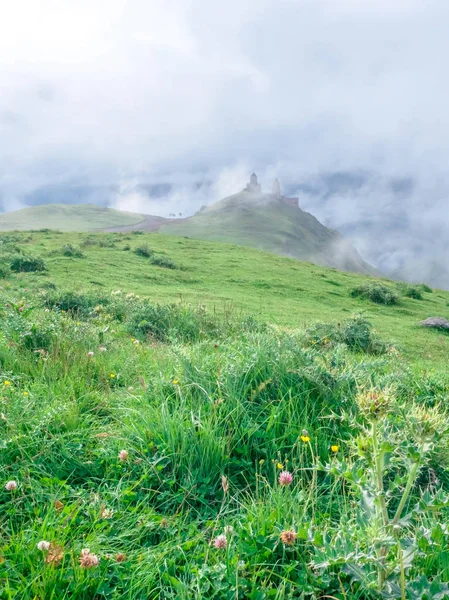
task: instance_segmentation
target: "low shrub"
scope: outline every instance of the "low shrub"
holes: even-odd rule
[[[37,272],[46,270],[46,266],[44,262],[41,258],[33,257],[21,256],[17,256],[12,259],[10,265],[10,269],[15,272]]]
[[[421,300],[423,299],[422,287],[418,286],[409,285],[405,287],[404,292],[404,296],[414,299]]]
[[[364,316],[357,315],[340,324],[318,323],[309,328],[306,333],[306,337],[307,343],[313,346],[322,347],[331,346],[337,344],[344,344],[352,351],[378,355],[386,353],[389,349],[389,345],[380,339],[377,334],[373,331],[372,324]]]
[[[65,244],[67,245],[62,246],[61,251],[62,255],[67,257],[80,258],[84,257],[84,255],[82,251],[78,248],[77,248],[70,244]]]
[[[93,313],[93,309],[97,306],[106,306],[111,301],[107,297],[97,294],[84,294],[73,292],[60,292],[62,293],[46,296],[44,303],[47,308],[55,309],[69,313],[85,316],[89,316]]]
[[[172,269],[176,269],[177,267],[176,263],[173,261],[167,256],[156,256],[154,255],[150,257],[150,261],[153,265],[165,268]]]
[[[195,341],[200,339],[202,334],[218,334],[219,328],[217,321],[209,317],[204,308],[200,307],[195,309],[188,307],[174,304],[168,305],[150,304],[145,302],[134,307],[128,319],[127,328],[130,333],[135,336],[150,336],[160,341],[167,341],[171,339],[176,339],[184,341]]]
[[[139,256],[146,258],[150,258],[153,254],[153,251],[149,248],[147,244],[142,244],[134,249],[134,253]]]
[[[351,292],[351,297],[359,297],[363,299],[367,299],[377,304],[392,305],[397,304],[398,300],[398,295],[392,288],[378,283],[366,283],[354,288]]]
[[[106,236],[108,237],[101,238],[98,242],[98,246],[102,248],[114,248],[115,246],[116,240],[114,237]]]

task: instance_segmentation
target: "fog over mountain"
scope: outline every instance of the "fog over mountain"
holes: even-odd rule
[[[230,0],[225,3],[207,0],[61,0],[0,0],[0,203],[5,211],[40,202],[90,202],[156,214],[192,214],[203,205],[242,189],[253,169],[267,188],[278,175],[287,193],[299,196],[301,207],[349,237],[367,261],[390,273],[449,287],[449,240],[449,82],[445,63],[449,48],[449,3],[442,0]]]

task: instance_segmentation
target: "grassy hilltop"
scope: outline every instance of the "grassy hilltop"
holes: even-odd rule
[[[0,231],[23,230],[49,228],[67,231],[87,231],[132,225],[136,225],[144,220],[144,215],[111,209],[90,204],[76,205],[54,204],[46,204],[38,206],[26,208],[0,215]]]
[[[429,316],[449,317],[449,294],[421,286],[413,287],[321,267],[243,247],[157,234],[113,233],[62,233],[44,231],[0,233],[0,598],[7,600],[193,599],[314,600],[327,598],[368,600],[448,598],[449,562],[449,491],[447,333],[419,328],[417,322]]]
[[[355,249],[337,232],[323,225],[313,215],[268,194],[248,194],[243,192],[228,197],[209,206],[192,217],[163,225],[159,231],[169,234],[249,246],[281,255],[309,261],[321,265],[334,267],[348,271],[370,274],[376,274],[376,270],[364,261]]]

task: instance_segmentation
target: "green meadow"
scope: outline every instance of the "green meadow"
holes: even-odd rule
[[[419,321],[431,316],[449,317],[449,293],[327,269],[243,247],[157,234],[125,233],[66,233],[46,230],[0,234],[0,599],[17,600],[277,599],[449,599],[449,494],[447,332],[420,328]]]

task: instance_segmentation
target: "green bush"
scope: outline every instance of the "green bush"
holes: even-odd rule
[[[80,258],[84,257],[84,256],[83,252],[79,249],[70,244],[65,244],[67,245],[62,246],[61,251],[62,255],[67,257]]]
[[[145,302],[134,307],[130,314],[127,325],[128,331],[135,336],[150,336],[161,341],[167,341],[171,339],[176,339],[184,341],[200,340],[202,334],[219,334],[219,324],[210,317],[202,307],[195,309],[179,305],[168,305],[150,304]]]
[[[176,269],[177,267],[176,263],[169,258],[168,256],[162,256],[164,255],[158,256],[154,255],[150,257],[150,261],[153,265],[166,268],[172,269]]]
[[[46,270],[46,266],[44,262],[41,258],[33,257],[21,256],[17,256],[12,259],[10,265],[10,269],[15,272],[37,272]]]
[[[114,248],[115,246],[116,240],[114,237],[110,236],[105,236],[107,237],[101,238],[98,242],[98,246],[102,248]]]
[[[134,253],[139,256],[147,258],[149,258],[153,256],[153,251],[149,248],[147,244],[142,244],[134,249]]]
[[[414,299],[421,300],[423,299],[422,288],[419,286],[414,286],[410,285],[405,287],[404,292],[404,296]]]
[[[56,294],[50,295],[45,298],[45,306],[52,309],[55,309],[69,313],[85,316],[89,316],[93,313],[93,309],[97,306],[107,306],[110,302],[109,298],[102,295],[94,294],[83,294],[69,291]]]
[[[389,349],[389,345],[381,340],[373,330],[372,325],[367,319],[360,315],[357,315],[340,324],[318,323],[309,328],[306,333],[306,337],[307,343],[320,348],[337,344],[344,344],[352,351],[378,355],[386,353]]]
[[[398,300],[398,295],[392,288],[378,283],[366,283],[354,288],[351,292],[351,296],[366,299],[378,304],[391,305],[397,304]]]

